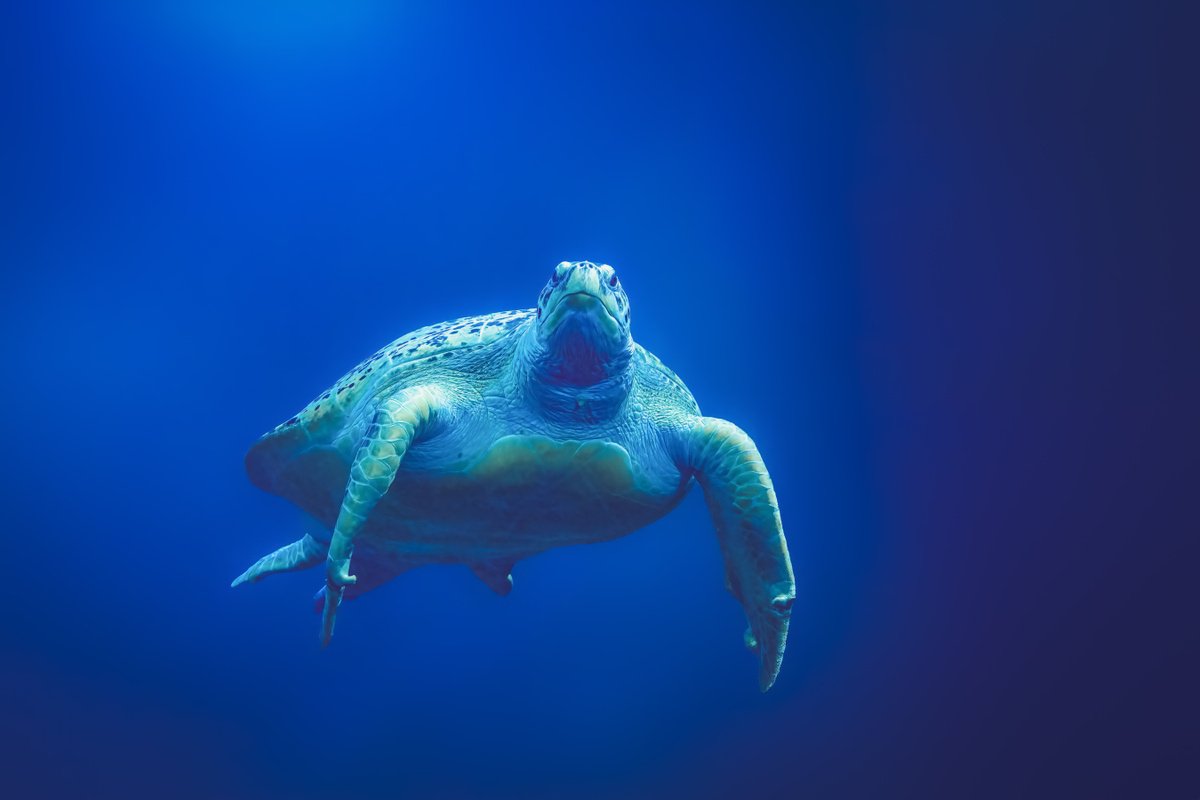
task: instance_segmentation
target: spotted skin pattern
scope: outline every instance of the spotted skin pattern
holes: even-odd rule
[[[743,640],[760,660],[759,685],[765,692],[777,679],[796,590],[775,493],[759,451],[746,433],[727,421],[703,416],[686,385],[656,357],[631,339],[629,300],[613,267],[584,261],[556,265],[534,308],[468,317],[415,330],[374,353],[291,418],[262,437],[246,455],[247,471],[254,485],[288,500],[313,516],[322,527],[262,558],[234,581],[234,586],[325,563],[326,582],[315,603],[322,614],[321,641],[328,644],[342,602],[359,596],[410,569],[433,563],[462,563],[499,595],[511,591],[513,564],[551,548],[613,539],[641,528],[673,510],[695,482],[705,494],[725,563],[727,587],[743,606],[749,625]]]

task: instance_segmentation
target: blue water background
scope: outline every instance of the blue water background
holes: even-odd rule
[[[1182,281],[1161,238],[1176,214],[1164,187],[1176,174],[1159,141],[1171,103],[1161,81],[1177,67],[1161,44],[1158,13],[1035,4],[486,4],[184,1],[158,4],[25,4],[0,28],[3,404],[2,754],[6,797],[96,797],[1196,797],[1198,741],[1195,531],[1178,518],[1195,479],[1195,423],[1175,425],[1189,380]],[[632,300],[634,336],[680,374],[709,414],[733,419],[756,438],[774,477],[800,588],[786,659],[776,688],[761,696],[702,500],[696,493],[670,518],[618,542],[551,552],[517,565],[513,595],[498,599],[463,568],[423,568],[346,607],[332,648],[321,653],[310,599],[321,573],[288,575],[233,592],[227,583],[253,560],[305,532],[303,515],[248,483],[240,461],[247,447],[382,344],[415,327],[468,314],[531,306],[554,262],[584,258],[616,265]]]

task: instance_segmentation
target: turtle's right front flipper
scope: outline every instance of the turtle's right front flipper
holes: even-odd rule
[[[321,641],[324,647],[332,637],[337,612],[346,586],[354,583],[356,578],[348,572],[355,538],[377,503],[390,488],[406,452],[427,430],[436,417],[447,408],[442,391],[433,386],[420,386],[407,389],[386,401],[377,411],[367,432],[359,446],[350,469],[350,476],[328,551],[326,585],[326,601],[323,607]]]

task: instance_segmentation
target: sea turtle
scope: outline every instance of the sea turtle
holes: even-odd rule
[[[321,644],[328,644],[341,601],[369,592],[407,569],[431,563],[464,563],[496,593],[509,593],[513,563],[556,546],[616,539],[663,517],[681,501],[695,478],[704,491],[724,557],[726,586],[742,604],[749,623],[744,642],[760,656],[760,689],[770,689],[781,664],[796,589],[771,479],[752,440],[731,422],[703,416],[687,387],[668,367],[631,339],[629,301],[612,266],[585,261],[558,263],[533,308],[469,317],[416,330],[376,352],[295,416],[262,437],[245,456],[248,475],[257,487],[292,501],[333,533],[309,535],[264,557],[233,581],[234,586],[277,573],[326,564],[326,584],[315,599],[322,614]]]

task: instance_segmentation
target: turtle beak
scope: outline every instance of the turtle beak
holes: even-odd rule
[[[604,286],[598,269],[591,265],[579,265],[570,272],[547,303],[544,323],[548,331],[554,331],[568,314],[580,314],[593,320],[595,324],[609,336],[617,336],[622,333],[621,314],[614,294]]]

